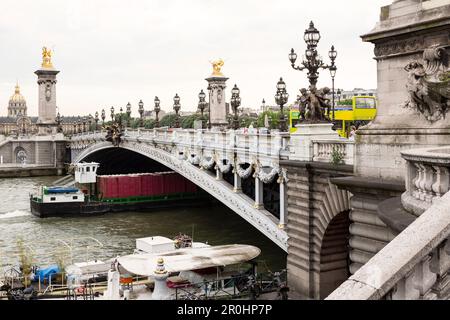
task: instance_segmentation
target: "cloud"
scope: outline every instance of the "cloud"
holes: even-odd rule
[[[35,71],[40,65],[41,47],[45,45],[54,49],[54,64],[59,70],[57,89],[57,102],[62,114],[88,114],[111,106],[124,107],[129,100],[136,111],[138,101],[143,98],[146,108],[153,108],[153,99],[156,94],[161,98],[163,110],[171,110],[175,93],[181,96],[182,110],[195,110],[197,103],[197,93],[207,86],[205,79],[211,72],[210,60],[221,57],[225,60],[224,73],[229,77],[227,94],[235,82],[241,88],[243,106],[257,108],[263,98],[272,104],[276,83],[280,75],[284,77],[291,97],[295,97],[298,89],[307,85],[306,74],[291,70],[287,56],[291,47],[295,48],[300,57],[305,48],[302,36],[311,19],[323,35],[318,50],[325,59],[332,43],[338,49],[336,87],[348,89],[356,87],[376,88],[376,66],[373,60],[373,45],[362,43],[359,36],[370,31],[378,20],[380,7],[392,1],[386,0],[367,1],[353,0],[339,1],[321,0],[311,1],[287,0],[282,1],[230,0],[135,0],[131,1],[113,0],[74,0],[68,1],[46,0],[1,0],[0,41],[4,49],[0,51],[2,70],[0,74],[0,105],[4,115],[9,97],[13,92],[16,79],[20,82],[29,107],[29,114],[37,114],[37,89]],[[321,72],[319,85],[330,85],[329,72]]]

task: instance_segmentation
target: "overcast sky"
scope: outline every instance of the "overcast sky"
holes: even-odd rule
[[[153,109],[153,97],[158,94],[163,110],[172,110],[174,93],[180,94],[182,110],[189,111],[196,109],[198,92],[208,86],[205,79],[212,71],[209,61],[219,58],[226,60],[222,71],[228,77],[227,100],[229,101],[231,87],[236,83],[241,90],[242,104],[246,107],[259,107],[263,98],[272,105],[276,83],[281,75],[285,80],[292,100],[296,97],[298,89],[307,85],[306,72],[293,71],[287,58],[292,46],[301,57],[305,49],[303,33],[312,19],[323,37],[319,44],[319,52],[328,63],[328,50],[333,43],[338,51],[337,64],[336,87],[350,89],[357,87],[376,88],[376,65],[373,59],[373,44],[361,42],[360,36],[370,31],[379,19],[380,8],[393,0],[266,0],[69,0],[0,0],[0,99],[1,115],[6,115],[8,101],[17,79],[27,102],[30,115],[37,115],[37,89],[35,70],[40,67],[42,46],[54,49],[53,64],[59,71],[57,89],[57,104],[62,115],[94,113],[104,108],[125,106],[129,100],[133,107],[133,115],[137,116],[137,102],[142,99],[146,109]],[[319,86],[331,86],[331,79],[328,71],[320,73]]]

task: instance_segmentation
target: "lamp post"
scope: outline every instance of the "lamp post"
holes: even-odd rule
[[[111,113],[111,119],[113,123],[115,119],[115,111],[113,105],[110,109]]]
[[[131,113],[131,105],[129,101],[128,104],[126,106],[127,122],[127,127],[130,127]]]
[[[239,128],[238,108],[241,104],[240,91],[236,84],[235,84],[232,90],[231,91],[232,95],[231,100],[231,105],[233,109],[233,124],[232,126],[234,130],[240,129]]]
[[[329,68],[330,73],[332,80],[332,120],[334,123],[335,117],[335,93],[334,84],[337,68],[335,65],[335,60],[337,56],[337,52],[334,47],[334,45],[332,45],[331,49],[329,52],[329,57],[331,61],[331,64]]]
[[[174,103],[173,108],[176,114],[175,127],[175,128],[179,128],[180,127],[179,118],[179,111],[181,107],[180,102],[180,98],[177,93],[173,99],[174,101]]]
[[[94,117],[95,125],[95,131],[98,131],[98,128],[99,114],[97,110],[95,113],[95,119]]]
[[[121,106],[120,108],[119,119],[118,124],[119,122],[119,127],[122,128],[122,120],[123,110]]]
[[[104,109],[102,109],[101,114],[103,128],[105,126],[105,122],[106,114]]]
[[[203,89],[202,89],[198,96],[199,98],[198,108],[199,108],[201,113],[201,117],[202,129],[206,128],[205,127],[204,124],[204,110],[207,106],[206,98],[206,94],[204,93]]]
[[[281,77],[277,84],[277,91],[275,95],[275,99],[276,103],[280,106],[280,113],[279,128],[281,132],[286,132],[287,130],[286,120],[284,115],[283,108],[286,103],[287,103],[289,96],[289,95],[286,90],[286,85],[282,78]]]
[[[329,55],[331,61],[331,65],[324,64],[317,51],[317,46],[321,38],[320,33],[314,26],[314,23],[311,21],[308,29],[305,30],[304,35],[304,40],[307,45],[307,49],[305,51],[305,56],[300,66],[296,66],[295,63],[297,59],[297,55],[292,47],[289,57],[292,68],[299,71],[308,70],[307,76],[310,84],[309,89],[309,95],[319,96],[316,86],[319,75],[319,69],[329,69],[332,73],[333,81],[336,69],[334,61],[336,60],[337,53],[332,45]],[[325,120],[323,108],[313,110],[311,121],[317,121]],[[316,105],[315,108],[319,108]]]
[[[155,95],[154,104],[154,111],[156,116],[155,119],[155,127],[158,128],[159,128],[160,124],[159,123],[159,113],[161,109],[160,108],[160,101],[158,97],[156,96]]]
[[[265,99],[262,100],[261,111],[264,112],[266,111],[266,104]]]
[[[78,116],[77,121],[77,128],[78,126],[77,132],[80,133],[82,132],[82,127],[81,118],[82,117]]]
[[[93,117],[90,113],[88,116],[88,131],[90,132],[92,128]]]
[[[144,104],[142,100],[140,100],[138,104],[138,111],[140,115],[140,118],[139,127],[143,127],[144,123],[143,122],[144,106]]]
[[[83,127],[82,128],[83,132],[86,132],[86,125],[87,119],[85,115],[82,120]]]

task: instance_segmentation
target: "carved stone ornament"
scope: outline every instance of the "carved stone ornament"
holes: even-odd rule
[[[51,91],[51,84],[49,83],[46,84],[45,96],[47,101],[50,101],[51,99],[52,92]]]
[[[239,163],[241,164],[237,164],[236,169],[236,171],[239,177],[243,179],[247,179],[248,178],[252,175],[253,169],[253,165],[249,165],[248,168],[245,169],[242,167],[243,163]]]
[[[214,156],[210,156],[212,157],[203,157],[202,161],[201,159],[200,165],[203,169],[208,170],[214,167],[215,161]]]
[[[432,123],[445,118],[450,106],[450,71],[448,63],[448,55],[445,48],[434,46],[424,50],[423,57],[423,61],[412,61],[404,68],[408,73],[408,78],[406,86],[409,94],[409,99],[405,102],[404,107],[411,109],[418,112],[424,116],[428,121]]]

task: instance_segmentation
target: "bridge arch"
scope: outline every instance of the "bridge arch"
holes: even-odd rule
[[[119,147],[113,147],[110,142],[102,141],[90,141],[89,143],[73,145],[72,150],[72,162],[77,163],[82,161],[92,154],[96,152],[113,148],[119,148],[131,151],[142,155],[149,158],[178,173],[191,181],[228,207],[260,231],[284,250],[287,251],[287,235],[285,231],[278,228],[278,220],[270,213],[266,209],[255,208],[253,200],[239,193],[233,192],[233,188],[225,181],[219,180],[207,170],[202,170],[192,163],[192,156],[187,158],[179,152],[178,148],[170,145],[165,145],[158,148],[153,144],[124,140]]]

